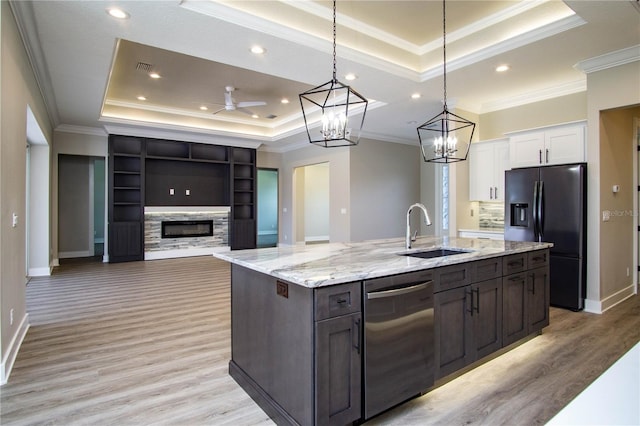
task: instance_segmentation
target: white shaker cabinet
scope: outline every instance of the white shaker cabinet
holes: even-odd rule
[[[586,123],[579,122],[527,131],[510,133],[509,138],[510,166],[514,168],[547,165],[575,163],[586,161],[585,144]]]
[[[505,170],[509,169],[509,143],[507,139],[497,139],[488,141],[472,143],[470,148],[469,157],[469,201],[481,201],[498,202],[504,200],[504,174]]]

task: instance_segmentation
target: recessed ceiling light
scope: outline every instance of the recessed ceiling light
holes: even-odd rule
[[[160,75],[156,72],[150,72],[149,75],[149,77],[155,79],[159,79],[160,77]]]
[[[252,118],[256,119],[260,117],[256,114],[252,114]]]
[[[131,16],[129,14],[121,9],[113,7],[114,8],[109,8],[107,9],[107,13],[111,16],[118,19],[127,19]]]
[[[145,96],[138,96],[137,99],[141,101],[145,101],[147,100]]]
[[[255,45],[250,48],[251,52],[255,54],[263,54],[267,51],[261,46]]]
[[[205,105],[201,106],[200,105],[200,110],[205,111],[209,110],[208,109],[207,106],[203,106]]]
[[[345,79],[349,81],[352,81],[356,79],[357,77],[356,75],[352,73],[349,73],[345,75]]]
[[[288,104],[289,102],[290,101],[286,98],[282,98],[281,101],[282,104]]]
[[[412,99],[417,99],[421,98],[421,94],[419,93],[413,93],[411,96]]]
[[[498,72],[505,72],[509,70],[511,66],[504,64],[501,65],[497,66],[495,70]]]

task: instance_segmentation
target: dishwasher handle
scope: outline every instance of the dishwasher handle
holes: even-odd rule
[[[367,292],[367,300],[398,296],[399,295],[407,294],[423,290],[427,288],[434,281],[430,280],[425,282],[411,286],[393,289],[371,292]]]

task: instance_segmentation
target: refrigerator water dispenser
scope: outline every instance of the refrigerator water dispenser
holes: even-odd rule
[[[528,204],[524,203],[515,203],[511,205],[510,226],[519,226],[528,227]]]

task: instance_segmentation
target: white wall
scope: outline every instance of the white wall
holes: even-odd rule
[[[48,145],[30,145],[29,209],[29,226],[28,235],[29,241],[28,276],[34,276],[51,275],[51,251],[50,237],[51,233],[50,214],[50,149]]]
[[[293,172],[294,168],[321,163],[329,162],[330,188],[330,208],[329,217],[330,225],[329,236],[331,242],[345,242],[350,241],[350,177],[349,166],[350,148],[334,148],[328,149],[310,145],[304,148],[282,154],[282,159],[280,175],[281,181],[281,225],[279,239],[280,243],[286,245],[293,244],[297,237],[293,229],[294,224],[293,215],[295,215],[294,202]],[[341,209],[345,209],[345,214],[341,214]]]
[[[330,205],[329,201],[330,197],[329,184],[330,180],[329,169],[329,164],[324,163],[304,167],[304,212],[304,241],[325,241],[329,238],[330,225],[329,221]]]
[[[362,139],[358,145],[351,148],[350,166],[351,170],[351,240],[355,241],[399,237],[405,236],[406,214],[409,205],[420,201],[420,166],[422,159],[418,146]],[[413,212],[412,222],[415,226],[424,219],[419,217],[423,213]],[[428,206],[429,213],[434,214],[433,206]]]
[[[602,210],[609,207],[602,205],[601,174],[603,173],[601,161],[601,111],[640,104],[640,60],[627,64],[587,74],[588,127],[587,132],[588,177],[588,224],[587,297],[585,309],[592,312],[601,312],[609,308],[630,295],[630,289],[608,289],[603,292],[603,280],[610,279],[602,273],[603,263],[609,262],[610,257],[616,255],[617,245],[602,240],[601,232],[605,229],[601,220]]]

